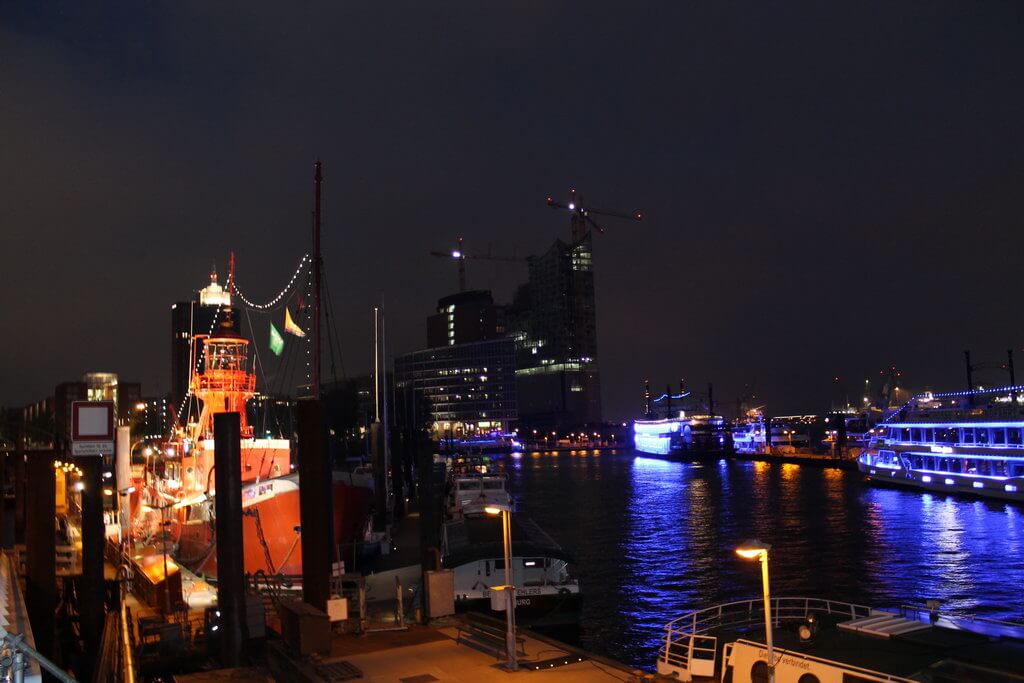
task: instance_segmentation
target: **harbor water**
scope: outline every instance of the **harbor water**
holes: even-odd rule
[[[940,599],[943,612],[1013,620],[1024,620],[1024,509],[1012,504],[867,485],[857,472],[807,465],[744,462],[676,463],[640,456],[632,452],[565,451],[556,453],[524,453],[506,461],[518,512],[534,518],[553,538],[575,555],[585,597],[578,639],[584,648],[647,669],[652,667],[665,623],[688,611],[762,594],[758,564],[739,559],[732,550],[747,537],[771,543],[771,579],[773,595],[823,597],[883,607]]]

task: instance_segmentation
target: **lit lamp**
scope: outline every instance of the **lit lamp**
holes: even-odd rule
[[[768,565],[768,554],[771,546],[755,539],[749,539],[736,548],[737,555],[748,560],[758,559],[761,563],[764,603],[769,683],[774,683],[775,677],[771,610]]]
[[[483,508],[488,515],[501,515],[504,552],[505,584],[502,588],[506,597],[506,638],[507,666],[510,671],[516,671],[518,667],[516,655],[515,622],[514,614],[515,610],[515,588],[512,584],[512,578],[511,561],[512,557],[511,546],[511,530],[510,509],[508,505],[490,505]]]

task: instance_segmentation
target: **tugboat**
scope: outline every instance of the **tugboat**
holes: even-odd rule
[[[502,519],[487,512],[496,508],[510,510],[515,506],[508,488],[508,479],[503,472],[454,472],[449,473],[445,523],[441,530],[441,559],[444,567],[453,570],[453,586],[456,610],[490,612],[492,587],[505,584]],[[516,587],[517,618],[520,624],[534,626],[565,626],[578,624],[582,590],[573,570],[573,558],[532,520],[520,514],[511,514],[511,563],[513,583]]]
[[[516,617],[519,624],[533,626],[553,626],[576,625],[581,605],[580,585],[572,570],[573,558],[531,519],[512,514],[511,536],[512,540],[511,562],[513,583],[516,587]],[[501,521],[498,517],[484,514],[467,516],[444,523],[442,531],[442,560],[445,567],[453,570],[455,605],[458,612],[472,611],[489,612],[491,608],[491,587],[504,584],[504,562]]]

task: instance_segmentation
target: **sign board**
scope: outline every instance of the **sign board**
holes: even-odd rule
[[[112,455],[114,451],[114,438],[115,432],[114,405],[112,401],[74,401],[72,405],[72,454],[76,456],[97,455]]]

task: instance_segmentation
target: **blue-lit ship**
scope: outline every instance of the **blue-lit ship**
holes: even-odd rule
[[[744,417],[735,421],[731,426],[731,435],[734,453],[742,455],[753,455],[764,454],[767,450],[767,421],[759,409],[748,410]]]
[[[723,417],[706,414],[687,416],[682,411],[679,417],[654,420],[636,420],[633,425],[634,439],[634,447],[637,451],[648,454],[671,457],[684,457],[717,456],[731,451],[731,435],[728,425]]]
[[[938,492],[968,494],[1024,502],[1024,387],[1015,386],[1000,389],[957,392],[939,394],[925,393],[914,397],[885,421],[876,426],[864,453],[857,458],[858,469],[874,482],[907,486]]]
[[[506,455],[523,450],[523,446],[515,434],[506,434],[494,433],[486,435],[482,434],[462,439],[449,439],[442,442],[441,446],[450,452],[466,455]]]

